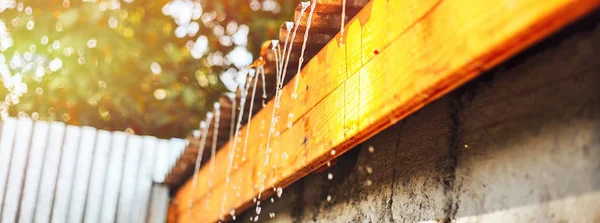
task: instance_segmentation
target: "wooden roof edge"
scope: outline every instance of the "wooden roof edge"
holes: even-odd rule
[[[310,36],[306,41],[306,48],[304,56],[306,63],[316,55],[334,36],[323,32],[324,29],[319,30],[318,27],[325,27],[330,30],[339,30],[340,26],[339,19],[341,10],[342,0],[319,0],[317,5],[313,13],[313,18],[311,24]],[[192,175],[198,150],[199,139],[195,138],[190,134],[187,138],[190,142],[182,154],[171,169],[166,178],[165,183],[172,190],[177,190],[185,180],[189,179]],[[272,40],[263,41],[259,55],[264,58],[265,73],[266,79],[267,101],[273,98],[275,94],[275,62],[274,53],[271,48]],[[284,84],[289,82],[296,73],[302,44],[304,37],[304,33],[307,23],[309,8],[301,17],[293,47],[291,52],[285,79]],[[366,4],[369,0],[347,0],[347,9],[353,9],[360,8]],[[287,31],[282,23],[278,37],[279,42],[283,45]],[[227,128],[219,131],[219,136],[228,135],[230,128],[226,122],[222,121],[220,128]],[[205,145],[202,164],[205,164],[209,156],[211,143]],[[219,100],[222,104],[232,106],[227,97],[223,96]],[[346,16],[348,20],[356,14],[359,10],[349,10]],[[264,98],[260,97],[256,97],[254,103],[262,104]],[[263,106],[254,106],[253,113],[257,113]],[[295,10],[295,19],[301,8],[300,3]],[[238,101],[236,106],[239,106],[240,91],[235,92]],[[257,88],[261,89],[263,84],[259,80]],[[244,113],[247,114],[249,109],[247,105],[244,109]],[[243,124],[247,123],[246,117],[243,117]],[[211,129],[208,137],[210,138],[213,134]],[[336,20],[336,17],[338,22],[334,24],[330,21]],[[219,150],[224,143],[219,143]],[[229,114],[232,112],[221,112],[224,114]],[[325,16],[328,20],[324,20]]]
[[[503,61],[539,40],[600,6],[600,0],[524,0],[508,3],[503,0],[404,0],[398,1],[372,0],[346,26],[345,35],[338,35],[321,50],[283,90],[281,107],[275,109],[273,101],[255,115],[240,135],[252,134],[248,141],[248,148],[233,147],[233,161],[228,154],[231,142],[227,143],[214,159],[219,164],[213,171],[205,167],[199,171],[197,188],[193,192],[190,180],[178,191],[171,205],[170,222],[214,222],[226,219],[248,207],[256,205],[252,199],[265,199],[375,134]],[[271,120],[273,108],[279,124],[275,125],[269,142],[269,126],[262,124]],[[295,87],[298,80],[297,97],[292,97]]]

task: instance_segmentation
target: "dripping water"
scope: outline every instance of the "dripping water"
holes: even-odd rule
[[[287,72],[287,68],[289,63],[290,55],[293,48],[293,45],[297,30],[299,26],[301,17],[310,4],[310,2],[301,2],[301,6],[302,6],[301,10],[295,24],[293,32],[291,38],[291,43],[286,55],[285,60],[285,62],[281,76],[281,79],[280,86],[279,90],[281,90],[283,83],[285,79],[285,76]]]
[[[249,70],[248,75],[250,77],[245,77],[246,85],[242,84],[238,87],[240,87],[240,110],[237,123],[236,123],[234,136],[233,137],[233,146],[229,148],[229,161],[227,169],[226,178],[226,183],[225,185],[227,189],[229,186],[231,171],[233,164],[233,160],[235,155],[235,151],[237,146],[239,131],[240,128],[244,110],[247,93],[250,83],[254,75],[254,70]],[[225,202],[227,199],[227,192],[224,192],[221,204],[221,213],[224,213],[225,207]],[[232,120],[236,118],[233,115]]]
[[[296,74],[296,78],[294,91],[292,95],[292,98],[297,98],[298,82],[299,84],[301,66],[303,65],[304,59],[304,54],[306,47],[310,26],[311,26],[312,18],[313,13],[316,6],[316,0],[314,0],[307,18],[307,23],[304,35],[304,37],[301,52],[299,59],[297,72]]]
[[[244,141],[242,160],[243,161],[245,161],[246,157],[246,152],[247,148],[248,138],[250,134],[250,129],[251,123],[250,121],[252,116],[254,100],[257,86],[257,83],[259,79],[258,75],[255,79],[253,89],[251,98],[250,103],[249,111],[247,121],[248,119],[248,122],[246,128],[246,135]],[[252,75],[251,77],[249,82],[251,82],[252,78]],[[264,79],[264,71],[263,73],[263,81]],[[262,66],[258,68],[260,69]],[[260,75],[260,74],[261,73],[257,74]]]
[[[262,106],[263,108],[266,107],[266,101],[267,97],[266,90],[266,80],[264,68],[264,65],[260,65],[258,68],[259,75],[263,76],[262,77],[262,88],[263,92],[262,99]]]
[[[239,131],[241,127],[241,123],[244,111],[245,104],[249,86],[254,76],[254,70],[250,70],[248,73],[249,78],[247,78],[245,86],[241,85],[242,88],[240,89],[241,93],[240,98],[240,111],[239,113],[237,122],[235,126],[235,130],[233,142],[233,146],[229,148],[230,150],[229,162],[227,171],[226,182],[230,182],[230,175],[233,163],[233,159],[235,155],[235,151],[237,146]]]
[[[345,20],[346,0],[342,0],[342,9],[341,18],[340,35],[340,45],[342,45],[344,44],[344,40],[345,24]]]
[[[284,58],[283,57],[284,53],[280,50],[280,47],[278,43],[277,48],[279,52],[275,52],[276,56],[276,61],[279,61],[277,72],[276,91],[274,102],[274,106],[272,110],[271,122],[268,133],[267,140],[265,155],[265,161],[264,165],[266,166],[269,161],[270,145],[271,136],[274,131],[274,126],[276,121],[275,116],[275,111],[277,106],[277,102],[280,95],[279,86],[281,82],[281,75],[280,77],[282,67],[284,62]],[[286,26],[287,32],[283,51],[285,52],[288,44],[289,38],[293,24],[293,22],[285,22]]]
[[[271,150],[270,146],[270,142],[271,136],[274,131],[275,125],[277,119],[274,118],[276,109],[280,106],[280,101],[282,92],[282,88],[285,78],[285,74],[287,71],[287,66],[289,62],[289,58],[293,47],[293,44],[300,20],[303,14],[310,4],[310,2],[301,2],[301,10],[296,20],[295,26],[292,22],[286,22],[286,27],[288,31],[288,35],[286,37],[286,41],[283,53],[286,57],[282,57],[282,70],[280,67],[279,81],[276,91],[274,106],[272,113],[271,128],[270,126],[266,147],[267,149],[265,157],[265,166],[268,165],[269,159],[269,154]],[[288,38],[291,30],[294,25],[292,34],[291,39]],[[289,45],[290,45],[289,49],[285,49],[288,44],[288,40],[290,40]]]
[[[230,128],[229,139],[230,141],[233,140],[234,130],[233,125],[234,127],[235,121],[235,119],[234,119],[236,112],[236,100],[237,100],[235,92],[231,93],[228,93],[227,95],[229,99],[230,99],[232,104],[231,111],[231,116]]]
[[[284,56],[285,56],[285,52],[287,52],[287,47],[289,42],[289,38],[294,24],[293,22],[285,22],[285,24],[287,32],[285,41],[283,51],[280,50],[280,54],[279,56],[280,60],[278,77],[279,82],[278,80],[276,87],[280,87],[279,86],[282,81],[281,78],[281,71],[282,71],[285,59]]]
[[[213,108],[214,106],[214,114],[215,120],[213,130],[213,135],[211,149],[211,157],[210,168],[211,178],[208,183],[209,187],[213,186],[212,185],[212,179],[214,178],[215,158],[219,129],[220,115],[220,104],[219,102],[215,102]]]
[[[191,189],[188,205],[188,209],[192,210],[193,204],[193,199],[197,185],[198,178],[198,174],[200,167],[200,166],[202,159],[202,155],[204,151],[205,144],[208,132],[208,129],[211,123],[213,116],[214,115],[210,112],[209,111],[206,115],[206,121],[201,121],[199,125],[201,132],[201,137],[197,155],[195,165],[194,173],[192,183],[192,191]],[[192,213],[191,210],[190,213]]]

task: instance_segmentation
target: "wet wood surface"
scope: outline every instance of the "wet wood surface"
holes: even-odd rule
[[[171,204],[170,222],[214,222],[229,218],[247,208],[256,205],[253,198],[264,199],[316,169],[375,134],[464,83],[599,6],[599,0],[551,0],[547,1],[527,0],[517,1],[495,0],[488,1],[468,0],[408,0],[398,1],[372,0],[347,24],[343,38],[338,34],[304,66],[299,75],[295,75],[283,89],[280,106],[274,113],[280,119],[275,125],[269,147],[267,137],[274,105],[273,100],[253,116],[250,129],[243,128],[237,145],[234,149],[231,141],[226,143],[211,162],[215,162],[215,169],[211,172],[205,165],[199,172],[197,186],[192,194],[189,180],[177,192]],[[291,97],[298,79],[298,98]],[[290,61],[289,73],[296,73],[294,66]],[[243,138],[250,133],[245,151]]]

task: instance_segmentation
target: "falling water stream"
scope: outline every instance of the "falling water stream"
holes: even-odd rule
[[[259,74],[257,74],[262,76],[262,88],[263,92],[262,99],[262,106],[263,108],[266,107],[266,101],[267,97],[266,90],[266,80],[264,68],[264,65],[260,65],[257,69],[258,69]]]
[[[281,91],[285,78],[285,76],[287,72],[287,68],[289,63],[290,57],[291,52],[293,48],[293,45],[297,30],[299,26],[301,17],[310,4],[309,0],[306,2],[301,2],[301,7],[302,7],[298,17],[295,23],[294,29],[291,37],[291,41],[290,46],[287,52],[287,54],[285,58],[285,62],[282,73],[281,74],[281,80],[279,88],[279,91]],[[280,101],[280,96],[279,99]]]
[[[279,117],[275,118],[275,112],[280,106],[280,102],[282,93],[282,89],[285,79],[285,74],[287,71],[287,67],[292,49],[297,30],[299,26],[300,20],[306,9],[310,6],[310,1],[305,2],[301,2],[301,10],[296,20],[295,24],[290,22],[286,22],[287,33],[283,51],[280,56],[275,48],[275,45],[272,46],[276,55],[276,66],[278,66],[277,72],[276,95],[275,93],[274,105],[271,118],[271,123],[268,134],[265,155],[265,159],[264,166],[267,166],[269,162],[269,155],[272,149],[270,146],[272,135],[275,129],[275,125],[279,118]],[[261,210],[260,203],[260,198],[264,188],[264,182],[266,179],[266,175],[262,175],[262,182],[257,196],[255,200],[257,201],[255,210],[257,215],[251,220],[258,221]],[[293,31],[290,39],[290,32],[293,25]],[[289,43],[289,49],[286,47]],[[278,189],[278,196],[280,189]],[[314,7],[313,5],[311,12]]]
[[[300,73],[304,60],[304,54],[306,47],[310,26],[312,21],[312,17],[316,4],[316,0],[315,1],[312,5],[311,9],[307,18],[307,23],[304,35],[301,52],[299,59],[298,65],[297,72],[295,76],[295,84],[294,91],[291,98],[295,99],[299,96],[297,95],[299,80],[301,77]],[[294,114],[290,112],[288,115],[288,120],[287,127],[291,129],[293,122]]]
[[[231,93],[226,94],[231,101],[232,103],[231,111],[230,131],[229,136],[229,140],[233,140],[234,133],[234,129],[233,127],[235,123],[235,119],[234,119],[236,112],[236,102],[237,100],[235,92]]]
[[[279,82],[279,76],[278,76],[280,72],[280,53],[281,49],[280,47],[279,40],[271,40],[272,46],[271,45],[273,51],[275,55],[275,59],[276,75],[277,81],[276,85],[278,86]],[[289,31],[288,29],[288,33],[289,35]]]
[[[268,133],[267,140],[265,155],[265,161],[264,165],[267,166],[268,162],[270,150],[270,142],[272,134],[274,131],[274,126],[276,121],[275,116],[275,111],[277,107],[277,102],[280,95],[279,86],[282,81],[281,78],[281,72],[283,65],[285,59],[283,57],[284,53],[280,49],[279,43],[277,47],[279,52],[275,51],[276,57],[276,61],[279,61],[279,64],[275,64],[279,67],[276,75],[277,79],[276,84],[276,92],[274,101],[274,105],[272,111],[271,121]],[[287,32],[283,51],[285,52],[288,44],[289,38],[290,33],[293,26],[293,22],[285,22],[286,26]]]
[[[268,133],[265,155],[265,167],[269,162],[269,154],[271,151],[271,139],[272,135],[275,131],[275,126],[280,117],[275,117],[275,112],[280,106],[283,86],[297,30],[299,26],[302,16],[308,7],[311,6],[309,14],[307,18],[307,23],[298,64],[297,76],[293,93],[291,98],[297,98],[297,94],[299,77],[299,73],[304,61],[304,55],[313,14],[316,4],[316,0],[312,3],[312,7],[310,1],[300,3],[302,7],[295,23],[291,22],[286,22],[287,33],[284,46],[282,51],[278,40],[272,40],[272,49],[275,53],[276,83],[276,91],[270,126]],[[242,156],[242,160],[245,162],[253,108],[257,85],[260,77],[262,80],[263,96],[262,106],[265,107],[265,101],[267,97],[266,90],[266,79],[264,70],[264,66],[258,66],[257,71],[249,70],[247,74],[246,83],[239,86],[240,92],[240,98],[239,113],[236,121],[236,97],[235,93],[226,95],[231,99],[232,103],[231,126],[229,137],[233,144],[229,149],[229,161],[227,169],[226,182],[226,186],[229,187],[230,177],[238,141],[246,100],[254,77],[255,77],[250,100],[246,136],[245,134]],[[193,182],[188,207],[191,209],[193,205],[192,199],[197,185],[198,173],[207,136],[213,117],[213,113],[208,112],[206,121],[201,122],[200,127],[202,131],[198,156],[197,156]],[[213,105],[215,110],[214,117],[215,120],[214,124],[211,151],[210,173],[214,178],[214,161],[216,150],[218,136],[220,113],[220,105],[218,102]],[[256,199],[256,209],[257,216],[252,220],[257,221],[261,210],[260,203],[260,196],[264,189],[264,182],[267,176],[262,176],[263,185],[260,186],[260,190]],[[345,0],[343,0],[344,8],[342,11],[342,25],[340,33],[343,34],[345,7]],[[281,187],[274,188],[278,197],[281,197],[283,191]],[[221,210],[223,212],[227,194],[225,193],[223,199]],[[231,209],[230,215],[235,219],[235,210]],[[208,182],[209,187],[212,186],[212,178]],[[293,114],[290,113],[289,118],[293,119]],[[274,217],[274,212],[268,216]]]
[[[279,72],[277,75],[278,81],[276,87],[276,88],[279,87],[279,86],[281,82],[281,71],[283,68],[284,63],[285,59],[284,56],[287,51],[287,47],[289,42],[289,38],[293,27],[294,26],[294,22],[288,22],[290,21],[286,22],[285,21],[286,31],[287,29],[286,39],[285,39],[283,51],[280,50],[280,56],[279,54],[280,61],[279,68]]]
[[[310,4],[310,2],[301,2],[301,10],[296,20],[295,25],[290,23],[291,22],[286,22],[286,27],[288,30],[288,36],[286,36],[286,41],[284,49],[282,60],[283,69],[280,68],[279,81],[276,91],[274,106],[272,113],[271,121],[271,125],[267,139],[265,158],[265,162],[264,165],[267,166],[269,162],[269,155],[272,150],[270,146],[271,138],[275,128],[275,124],[278,120],[278,118],[275,118],[275,112],[280,105],[280,101],[282,92],[282,88],[285,78],[285,74],[287,71],[287,66],[289,62],[289,58],[293,47],[293,44],[300,20],[303,14]],[[288,44],[288,38],[292,25],[294,25],[294,27],[291,38],[289,40],[289,44],[290,46],[286,54],[286,47]]]
[[[219,129],[220,115],[220,103],[215,101],[214,106],[214,114],[215,120],[213,130],[213,135],[211,149],[211,153],[210,170],[211,176],[208,182],[208,186],[211,187],[212,185],[212,179],[214,178],[215,158]]]
[[[240,84],[240,110],[235,128],[235,131],[233,139],[233,146],[229,148],[229,162],[226,175],[226,183],[225,185],[228,189],[230,180],[231,172],[233,164],[233,160],[235,156],[235,152],[237,145],[238,140],[239,132],[244,111],[245,104],[249,88],[253,78],[255,74],[255,70],[248,70],[248,76],[249,76],[246,80],[245,86]],[[225,209],[225,202],[227,199],[227,191],[223,195],[221,206],[221,213],[224,213]],[[232,214],[230,213],[235,220],[235,210],[231,210]],[[222,215],[219,218],[224,219]],[[232,117],[233,120],[236,117]]]
[[[307,23],[304,35],[304,37],[301,52],[299,59],[297,71],[295,84],[294,91],[292,95],[292,98],[297,98],[298,83],[299,83],[301,67],[302,67],[304,60],[304,53],[305,51],[308,38],[309,31],[311,24],[312,20],[312,16],[316,5],[316,1],[317,0],[312,4],[311,9],[307,18]]]
[[[201,131],[200,142],[196,159],[194,173],[192,183],[192,188],[190,192],[189,202],[188,203],[188,207],[191,211],[193,205],[193,199],[195,194],[196,186],[197,188],[198,174],[199,170],[202,159],[202,154],[203,154],[207,136],[208,134],[208,130],[210,126],[213,116],[214,115],[210,112],[209,111],[206,115],[206,121],[201,121],[199,126]]]
[[[233,145],[230,149],[231,152],[227,171],[226,182],[228,183],[230,180],[230,175],[233,163],[233,161],[237,147],[238,138],[244,111],[246,99],[247,97],[249,87],[255,74],[255,70],[249,70],[248,75],[249,77],[247,78],[245,86],[241,89],[240,102],[240,110],[235,128],[234,138]]]
[[[249,111],[247,121],[248,119],[248,122],[246,126],[246,134],[245,136],[243,149],[242,156],[242,161],[245,161],[246,159],[246,155],[248,138],[250,134],[250,129],[251,123],[250,121],[252,116],[254,100],[256,91],[257,85],[259,78],[259,76],[257,76],[255,79],[253,89],[251,98],[250,103]],[[263,66],[258,66],[259,71],[262,67]],[[264,76],[264,71],[263,73],[263,78]],[[258,75],[261,75],[259,74],[261,73],[257,74]],[[251,82],[251,78],[250,81],[248,82]]]
[[[341,18],[340,35],[340,43],[338,44],[342,45],[344,44],[344,40],[345,24],[345,17],[346,4],[346,0],[342,0],[342,9]]]

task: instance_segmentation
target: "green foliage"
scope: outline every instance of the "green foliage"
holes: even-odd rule
[[[43,120],[56,120],[78,125],[87,125],[109,130],[132,130],[137,134],[146,134],[161,137],[183,137],[195,128],[220,95],[227,90],[218,75],[234,66],[231,61],[216,63],[214,58],[222,58],[237,47],[245,48],[256,56],[262,41],[277,37],[281,20],[291,18],[296,1],[245,0],[211,1],[204,0],[199,2],[202,7],[203,17],[195,20],[199,25],[199,32],[179,38],[174,35],[178,25],[172,18],[163,14],[163,8],[169,1],[136,0],[130,3],[118,0],[86,2],[75,0],[35,0],[24,2],[16,2],[14,7],[0,12],[0,19],[5,25],[13,44],[0,52],[0,74],[5,67],[2,79],[5,87],[0,89],[0,95],[5,99],[2,105],[11,116],[24,115]],[[231,37],[243,24],[249,26],[248,43],[240,46],[220,39]],[[194,58],[189,51],[201,35],[207,41],[208,50],[200,57]],[[266,2],[277,4],[276,9],[268,11],[253,11],[249,5]],[[0,46],[7,43],[7,37],[3,39],[0,25]]]

